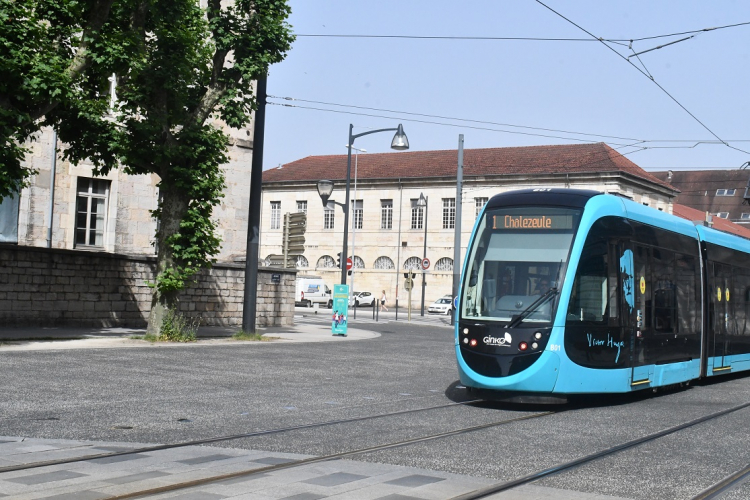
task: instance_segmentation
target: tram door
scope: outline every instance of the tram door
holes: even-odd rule
[[[712,314],[710,320],[709,352],[713,354],[713,372],[729,371],[731,367],[727,360],[733,320],[732,309],[732,276],[730,266],[712,262],[708,264],[713,268],[711,274],[713,284],[708,286],[711,296]]]
[[[630,332],[632,359],[631,367],[632,367],[631,385],[635,387],[651,383],[653,366],[647,359],[647,344],[652,333],[651,315],[652,303],[650,299],[652,291],[651,274],[651,249],[640,245],[633,245],[631,254],[633,262],[632,269],[633,294],[632,301],[632,308],[630,316]]]

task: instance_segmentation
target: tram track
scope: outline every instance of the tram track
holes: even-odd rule
[[[483,430],[560,413],[562,411],[548,411],[504,420],[487,423],[399,441],[353,450],[297,460],[285,463],[250,469],[223,474],[132,492],[110,497],[109,500],[121,500],[139,498],[159,494],[173,492],[217,482],[298,467],[316,463],[342,459],[352,456],[397,448]]]
[[[287,432],[311,429],[391,417],[441,409],[468,405],[482,402],[481,398],[467,401],[457,402],[439,405],[364,416],[310,423],[273,429],[269,429],[223,436],[166,444],[135,448],[127,450],[95,454],[73,457],[0,467],[0,474],[4,473],[20,471],[50,466],[61,465],[107,458],[159,451],[185,447],[205,445],[241,439],[265,436]]]
[[[743,409],[750,407],[750,402],[711,414],[663,430],[640,438],[629,441],[571,461],[555,465],[520,478],[509,481],[501,482],[468,493],[453,497],[449,500],[474,500],[484,498],[490,495],[503,492],[519,486],[525,485],[555,474],[574,469],[583,465],[640,445],[651,442],[663,437],[724,416]],[[697,496],[692,500],[705,500],[717,497],[740,483],[750,475],[750,465],[744,469],[726,478]]]

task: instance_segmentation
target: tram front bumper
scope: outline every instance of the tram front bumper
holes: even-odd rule
[[[560,369],[560,357],[552,351],[543,351],[540,357],[532,365],[520,372],[512,375],[500,377],[489,377],[478,373],[470,368],[465,361],[462,354],[460,345],[455,346],[458,364],[459,378],[462,384],[469,387],[502,391],[517,391],[547,393],[552,393],[556,385]]]

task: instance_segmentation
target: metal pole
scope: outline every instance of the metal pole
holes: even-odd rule
[[[348,233],[349,215],[350,193],[351,161],[351,153],[354,140],[352,133],[353,129],[353,124],[350,124],[348,145],[346,181],[345,196],[345,202],[343,207],[344,213],[344,222],[343,245],[341,268],[341,277],[340,282],[342,285],[346,285],[347,277],[346,261],[348,258]]]
[[[427,231],[427,223],[428,201],[428,197],[425,197],[425,203],[424,226],[424,241],[423,260],[426,260],[426,253]],[[426,285],[425,274],[425,270],[423,266],[422,271],[422,286],[421,309],[421,316],[424,316],[425,302],[425,289]]]
[[[52,232],[53,224],[54,202],[55,188],[56,168],[57,146],[58,139],[57,138],[57,132],[53,128],[52,155],[51,170],[50,199],[48,213],[49,226],[47,232],[47,248],[52,248]]]
[[[262,177],[264,132],[266,99],[267,77],[264,75],[257,80],[257,103],[258,107],[255,114],[255,121],[253,141],[253,153],[251,167],[251,177],[245,271],[245,278],[242,328],[244,332],[255,333],[256,317],[257,285],[260,221],[262,189],[261,191]]]
[[[399,284],[400,264],[401,232],[401,227],[403,195],[403,187],[401,183],[401,179],[399,177],[399,211],[398,228],[397,251],[397,261],[395,265],[396,275],[396,301],[395,320],[398,321],[399,297]]]
[[[454,250],[453,269],[452,298],[455,299],[458,295],[458,291],[460,282],[461,260],[461,229],[462,207],[462,179],[463,173],[464,139],[463,134],[459,134],[458,151],[457,177],[456,200],[455,228],[454,235]],[[454,310],[454,314],[451,315],[451,325],[455,325],[455,313],[458,312]]]
[[[354,261],[355,245],[356,227],[357,223],[356,218],[356,211],[355,209],[352,230],[352,266],[351,289],[351,293],[354,294],[355,268]],[[354,198],[353,202],[356,207],[357,201],[357,183],[358,161],[358,156],[359,150],[355,148],[355,165],[354,188]],[[357,306],[356,297],[354,303],[354,319],[356,319]]]

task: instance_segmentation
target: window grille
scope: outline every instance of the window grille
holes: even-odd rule
[[[422,270],[421,266],[422,258],[418,257],[411,257],[405,261],[403,268],[407,270],[417,270],[421,271]]]
[[[324,255],[317,260],[316,268],[336,268],[336,262],[334,258],[328,255]]]
[[[374,269],[382,270],[386,270],[395,269],[395,266],[393,262],[388,256],[382,256],[375,260]]]
[[[366,268],[365,267],[363,259],[361,257],[354,255],[352,261],[353,259],[353,268],[362,269]]]
[[[435,265],[435,271],[453,271],[453,259],[445,257],[438,260]]]
[[[299,213],[303,213],[307,214],[307,201],[297,201],[297,212]]]
[[[301,255],[297,257],[296,266],[298,268],[305,268],[309,267],[309,265],[308,260],[303,256]]]

